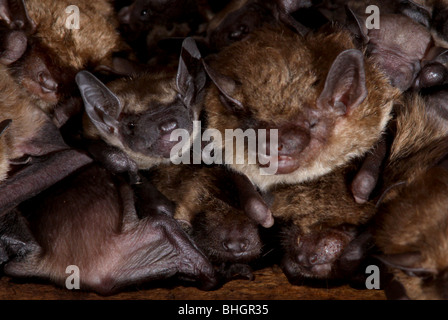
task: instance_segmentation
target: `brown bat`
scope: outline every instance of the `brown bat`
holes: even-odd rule
[[[354,241],[360,234],[362,229],[376,213],[375,205],[371,202],[359,204],[354,200],[349,186],[358,168],[354,165],[350,165],[328,174],[314,181],[293,185],[279,185],[271,189],[274,199],[271,209],[277,222],[282,225],[281,242],[284,254],[282,262],[282,267],[289,280],[294,283],[303,278],[322,279],[336,279],[349,278],[366,254],[366,248],[362,247],[365,243],[355,246]]]
[[[194,244],[172,216],[150,212],[139,212],[144,218],[138,218],[132,187],[121,180],[113,177],[109,172],[95,164],[84,167],[74,175],[62,181],[39,196],[20,206],[20,212],[28,220],[24,222],[20,217],[8,217],[9,225],[3,225],[0,231],[5,231],[0,236],[7,251],[15,253],[4,267],[4,272],[7,276],[15,278],[40,278],[65,287],[71,271],[66,271],[69,266],[77,267],[80,285],[79,289],[93,291],[103,295],[110,295],[126,288],[150,281],[167,279],[176,276],[182,280],[199,281],[203,289],[209,289],[216,285],[215,273],[212,266],[203,254]],[[13,225],[22,222],[22,226]],[[24,239],[31,239],[23,244]]]
[[[303,37],[285,28],[266,27],[255,32],[245,41],[237,42],[226,48],[204,65],[214,85],[207,91],[205,105],[209,127],[219,130],[224,138],[226,129],[278,130],[278,145],[271,148],[269,138],[266,142],[266,150],[278,148],[278,157],[268,156],[270,163],[278,163],[276,175],[261,175],[259,159],[257,164],[237,164],[231,153],[223,152],[227,157],[224,162],[235,170],[244,174],[263,191],[281,183],[295,184],[320,177],[356,158],[362,157],[372,149],[381,136],[389,120],[393,101],[397,98],[398,91],[391,86],[381,71],[376,68],[372,60],[364,57],[361,51],[355,49],[349,33],[345,31],[309,34]],[[247,157],[247,149],[237,157]]]
[[[308,30],[298,22],[293,19],[290,14],[302,8],[309,7],[311,4],[307,1],[284,1],[280,0],[276,1],[240,0],[235,0],[231,2],[208,23],[206,36],[208,49],[212,52],[218,52],[223,48],[237,41],[244,40],[254,31],[267,24],[275,25],[279,21],[283,21],[298,29],[301,33],[306,33]]]
[[[253,276],[248,265],[260,256],[262,248],[262,244],[258,230],[258,224],[247,216],[240,199],[241,187],[236,186],[232,172],[228,172],[225,167],[217,166],[209,167],[197,165],[185,165],[181,166],[170,165],[159,167],[153,171],[149,178],[161,193],[174,203],[176,208],[174,217],[183,223],[194,241],[214,264],[222,268],[221,273],[224,273],[225,279],[231,278],[234,273],[253,279]],[[248,186],[252,187],[249,181]]]
[[[0,66],[0,71],[3,75],[0,81],[0,89],[2,93],[2,99],[0,103],[0,113],[3,119],[9,119],[8,126],[6,130],[4,124],[0,141],[1,146],[0,153],[0,177],[0,216],[9,210],[14,208],[21,202],[44,190],[82,166],[92,161],[87,155],[82,152],[71,149],[64,141],[60,133],[47,114],[37,107],[31,99],[19,89],[12,78],[8,75],[3,66]],[[13,166],[19,167],[12,170]]]
[[[152,66],[165,65],[171,61],[171,56],[179,54],[180,45],[179,38],[183,39],[190,36],[195,36],[202,33],[205,25],[213,14],[210,9],[207,1],[179,0],[174,1],[160,0],[135,0],[131,4],[120,9],[118,16],[121,28],[122,35],[135,51],[139,59],[147,63]]]
[[[388,77],[393,85],[403,91],[405,91],[411,87],[415,80],[421,69],[421,64],[430,48],[433,46],[433,42],[429,28],[415,20],[403,13],[409,13],[412,9],[390,13],[383,13],[378,17],[380,24],[379,30],[374,28],[369,29],[366,22],[368,17],[366,14],[358,15],[354,13],[355,12],[348,8],[348,27],[360,41],[360,48],[365,48],[367,55],[371,56],[380,68]],[[416,8],[414,11],[419,12]]]
[[[389,266],[394,275],[394,281],[387,291],[390,298],[432,299],[439,298],[446,299],[446,281],[443,276],[446,269],[445,245],[447,237],[446,222],[446,208],[447,176],[446,157],[448,153],[447,126],[447,93],[446,88],[423,98],[416,94],[406,97],[405,103],[396,110],[395,135],[391,150],[383,175],[383,194],[378,203],[379,214],[375,221],[375,240],[382,254],[379,259]]]
[[[8,69],[19,85],[28,91],[44,111],[51,113],[56,104],[72,93],[75,75],[79,71],[87,68],[92,69],[101,65],[113,66],[113,53],[124,51],[127,47],[115,29],[118,25],[111,4],[107,1],[99,1],[91,2],[83,0],[70,1],[2,0],[0,4],[0,21],[7,26],[9,30],[4,38],[2,35],[0,47],[7,48],[0,61],[8,65]],[[77,13],[73,6],[79,10],[79,27],[71,23]]]
[[[85,71],[80,72],[75,78],[83,98],[86,112],[84,130],[86,138],[107,142],[107,146],[94,147],[91,151],[110,169],[117,172],[130,171],[136,174],[138,169],[147,169],[163,163],[170,163],[170,152],[179,141],[170,141],[170,136],[175,129],[185,129],[191,134],[193,130],[193,121],[199,120],[199,115],[202,109],[203,91],[206,80],[206,75],[202,68],[200,54],[193,39],[187,38],[184,43],[177,71],[169,69],[158,73],[142,73],[129,78],[122,78],[105,85],[93,75]]]

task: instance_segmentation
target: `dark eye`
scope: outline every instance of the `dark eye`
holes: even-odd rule
[[[316,127],[318,123],[318,120],[316,119],[314,119],[310,121],[309,124],[309,128],[312,129]]]
[[[146,9],[145,9],[141,11],[141,17],[146,17],[148,15],[149,11]]]
[[[134,131],[134,130],[136,126],[137,125],[133,122],[129,122],[127,126],[130,131]]]

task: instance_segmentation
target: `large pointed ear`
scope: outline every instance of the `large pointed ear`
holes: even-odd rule
[[[409,276],[425,278],[436,273],[436,271],[423,268],[416,268],[415,266],[421,262],[422,256],[420,252],[416,251],[417,252],[409,252],[397,254],[381,255],[375,255],[375,257],[388,266],[394,268],[398,269],[404,272]]]
[[[349,113],[363,102],[367,96],[367,92],[364,65],[364,58],[362,52],[354,49],[350,49],[342,52],[334,61],[327,76],[324,88],[320,96],[317,100],[318,107],[322,109],[332,109],[338,115],[344,115]]]
[[[276,0],[277,11],[278,11],[276,15],[279,20],[301,35],[304,36],[310,32],[310,29],[306,27],[293,18],[292,14],[302,8],[307,8],[312,6],[312,2],[309,0],[302,0],[298,1],[292,0]]]
[[[232,112],[237,112],[243,110],[243,104],[239,101],[233,97],[236,91],[239,84],[234,80],[227,76],[220,73],[216,71],[212,68],[204,61],[203,62],[204,68],[207,74],[218,89],[220,93],[220,99],[223,104]]]
[[[8,120],[5,120],[1,122],[0,123],[0,137],[3,133],[9,126],[12,122],[12,120],[10,119],[6,119]]]
[[[181,55],[180,55],[178,71],[176,78],[176,82],[177,88],[184,101],[187,106],[190,106],[195,100],[200,91],[202,91],[206,83],[206,75],[202,63],[202,58],[194,39],[190,37],[184,40],[182,44]]]
[[[411,0],[401,0],[399,6],[398,11],[405,15],[414,21],[421,24],[426,27],[430,29],[431,14],[428,7],[418,4]]]
[[[345,6],[346,16],[346,27],[351,33],[355,38],[358,45],[365,45],[369,42],[368,31],[364,20],[354,12],[353,11],[348,5]]]
[[[100,132],[106,135],[117,134],[119,125],[118,118],[122,109],[121,103],[115,94],[110,91],[102,82],[89,72],[85,71],[80,71],[76,77],[76,82],[78,86],[84,102],[86,113]]]
[[[0,20],[4,20],[10,29],[27,31],[30,34],[34,33],[36,29],[36,24],[29,16],[25,5],[24,0],[0,0]]]

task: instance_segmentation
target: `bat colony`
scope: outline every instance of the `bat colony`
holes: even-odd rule
[[[365,265],[378,265],[385,280],[380,283],[389,299],[448,299],[448,2],[444,0],[348,1],[285,1],[231,0],[224,6],[205,0],[66,1],[46,0],[0,0],[0,274],[12,278],[41,279],[65,287],[69,265],[79,267],[81,289],[108,295],[149,281],[173,279],[211,291],[238,276],[252,280],[254,267],[278,263],[292,284],[335,280],[353,283],[365,278]],[[202,140],[201,149],[187,148],[181,156],[191,158],[213,145],[214,164],[173,164],[172,151],[180,141],[171,138],[179,130],[188,133],[187,147],[195,144],[209,128],[219,133],[208,146]],[[245,144],[241,150],[224,139],[227,130],[252,131],[266,152],[253,164],[247,161],[253,151]],[[266,166],[260,159],[276,164],[276,174],[266,175],[259,170]],[[73,29],[66,22],[78,13],[79,26]],[[196,120],[202,123],[202,133],[194,130]]]

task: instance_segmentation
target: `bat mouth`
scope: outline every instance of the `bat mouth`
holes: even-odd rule
[[[300,167],[300,161],[297,159],[293,157],[284,155],[281,155],[277,157],[269,157],[263,156],[264,159],[268,161],[268,163],[266,164],[259,164],[259,166],[263,168],[267,168],[272,165],[276,165],[277,166],[277,170],[275,174],[276,175],[284,175],[292,173]],[[262,157],[262,155],[259,156]]]

